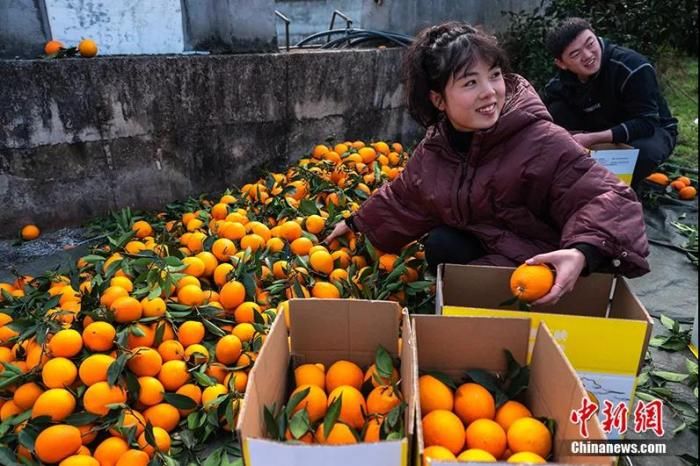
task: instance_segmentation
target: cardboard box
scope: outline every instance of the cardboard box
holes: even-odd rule
[[[640,150],[625,144],[618,144],[606,143],[604,144],[597,144],[591,147],[590,155],[598,162],[620,178],[625,184],[630,185],[638,156]]]
[[[545,322],[582,380],[592,399],[601,406],[599,412],[602,417],[602,401],[608,399],[616,405],[620,402],[627,403],[631,413],[636,383],[636,377],[641,369],[651,333],[653,322],[643,305],[632,292],[624,278],[615,278],[608,274],[595,274],[579,278],[573,291],[565,295],[555,306],[534,306],[531,312],[499,308],[500,304],[513,297],[508,283],[513,268],[445,264],[439,268],[437,281],[436,314],[467,316],[519,317],[532,319],[531,352],[534,341],[534,334],[540,322]],[[614,431],[607,434],[611,438],[620,438],[620,432]]]
[[[415,373],[413,337],[407,313],[395,302],[333,299],[292,299],[290,303],[290,330],[283,319],[276,319],[254,366],[250,373],[246,396],[237,427],[241,440],[244,463],[249,466],[325,465],[344,466],[407,466],[414,425],[414,389]],[[263,412],[264,406],[281,406],[287,403],[290,390],[289,369],[301,364],[321,362],[328,368],[333,362],[343,359],[353,361],[365,369],[373,363],[378,345],[382,345],[393,357],[400,356],[401,391],[408,406],[405,412],[405,430],[407,437],[400,440],[358,444],[345,446],[302,445],[266,440]],[[402,347],[399,355],[398,337],[402,337]]]
[[[509,350],[517,362],[522,365],[527,361],[531,319],[513,318],[475,317],[464,318],[445,316],[416,315],[412,319],[416,342],[416,359],[419,371],[438,371],[450,376],[457,384],[462,382],[466,370],[480,369],[495,373],[505,373],[507,366],[504,350]],[[596,464],[613,465],[613,457],[597,456],[587,457],[570,455],[569,441],[584,440],[579,431],[579,425],[570,422],[571,411],[580,408],[582,399],[586,392],[579,378],[544,324],[539,324],[530,362],[530,373],[529,384],[525,394],[525,403],[536,417],[546,417],[556,420],[556,429],[552,444],[554,464]],[[415,387],[416,411],[417,466],[422,464],[424,447],[418,386]],[[592,417],[587,424],[589,440],[606,440],[605,435],[597,418]],[[432,461],[432,464],[467,464],[466,462],[444,461]]]

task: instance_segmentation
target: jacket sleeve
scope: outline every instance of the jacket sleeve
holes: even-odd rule
[[[620,273],[628,277],[640,276],[648,272],[649,268],[646,258],[649,252],[642,207],[632,189],[620,182],[617,177],[584,152],[567,133],[552,125],[552,133],[544,147],[545,156],[552,157],[553,169],[552,183],[548,194],[551,218],[561,230],[560,248],[569,248],[579,243],[586,243],[600,251],[606,261],[617,267]]]
[[[613,138],[613,143],[625,143],[637,139],[651,136],[654,132],[654,128],[659,125],[659,111],[657,100],[659,88],[654,69],[651,64],[647,63],[641,65],[627,76],[621,85],[621,113],[625,116],[626,120],[612,128]]]
[[[385,252],[396,253],[405,245],[419,238],[437,225],[439,221],[430,214],[430,210],[424,206],[419,190],[420,152],[420,146],[407,164],[403,172],[392,182],[384,185],[365,201],[354,217],[354,222],[359,232],[365,235],[375,247]]]
[[[555,77],[550,80],[542,91],[542,99],[546,106],[553,120],[556,124],[565,128],[570,131],[585,130],[587,126],[583,120],[581,113],[572,107],[564,96],[562,85],[558,77]]]

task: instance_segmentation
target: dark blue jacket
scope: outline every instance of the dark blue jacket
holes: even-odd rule
[[[585,83],[580,82],[576,75],[568,71],[561,70],[545,87],[543,100],[552,114],[556,122],[569,130],[580,130],[588,132],[612,129],[614,143],[623,143],[651,136],[656,128],[663,128],[676,137],[678,121],[672,117],[667,104],[660,91],[654,67],[644,56],[630,49],[613,44],[599,38],[602,49],[601,69]],[[558,122],[562,104],[572,118]],[[572,125],[571,120],[579,122]]]

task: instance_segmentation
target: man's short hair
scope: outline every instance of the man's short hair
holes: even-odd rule
[[[545,47],[554,58],[561,58],[564,51],[579,34],[586,30],[593,30],[589,22],[584,19],[576,17],[571,17],[562,21],[552,30],[547,35],[545,41]]]

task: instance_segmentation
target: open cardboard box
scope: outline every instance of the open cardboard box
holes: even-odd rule
[[[414,423],[414,389],[415,383],[414,340],[408,315],[396,302],[334,299],[291,299],[290,304],[290,330],[283,319],[276,319],[253,368],[250,373],[246,396],[237,427],[241,440],[244,462],[247,466],[283,466],[287,465],[336,466],[408,466]],[[293,383],[288,376],[291,368],[306,363],[322,363],[328,368],[332,363],[342,359],[353,361],[364,369],[373,363],[378,345],[382,345],[392,357],[400,357],[401,391],[407,404],[404,421],[407,437],[399,440],[341,446],[291,444],[266,439],[263,411],[265,406],[281,406],[287,403]],[[400,335],[402,339],[401,350],[398,343]]]
[[[636,387],[636,378],[642,366],[653,324],[652,320],[644,307],[630,289],[626,281],[608,274],[595,274],[579,278],[573,291],[562,297],[558,303],[552,306],[534,306],[532,311],[509,310],[498,305],[512,298],[509,283],[513,268],[443,264],[438,270],[436,294],[436,314],[470,316],[519,317],[532,319],[532,331],[530,341],[530,352],[533,347],[535,333],[540,322],[545,322],[582,380],[592,399],[601,406],[605,398],[616,405],[620,402],[627,403],[632,411],[631,405]],[[611,438],[620,438],[620,433],[614,430],[607,435]]]
[[[621,181],[630,186],[639,151],[639,149],[633,147],[625,144],[602,143],[591,146],[590,154],[595,160],[617,176]]]
[[[480,369],[495,373],[504,373],[508,367],[504,351],[508,349],[519,364],[524,365],[527,359],[531,323],[529,319],[515,318],[473,317],[466,318],[442,316],[417,315],[412,318],[416,342],[416,359],[419,371],[439,371],[449,376],[458,384],[462,383],[465,370]],[[574,370],[554,340],[545,323],[537,327],[537,334],[530,361],[530,378],[524,401],[535,417],[546,417],[556,420],[556,429],[552,444],[553,461],[548,464],[591,464],[612,465],[615,458],[604,456],[572,456],[568,441],[585,440],[580,433],[578,425],[570,422],[571,410],[579,409],[586,392]],[[417,466],[422,464],[424,447],[418,384],[415,388],[416,412]],[[587,423],[589,440],[607,440],[597,417],[592,417]],[[433,460],[431,464],[483,464],[440,460]]]

